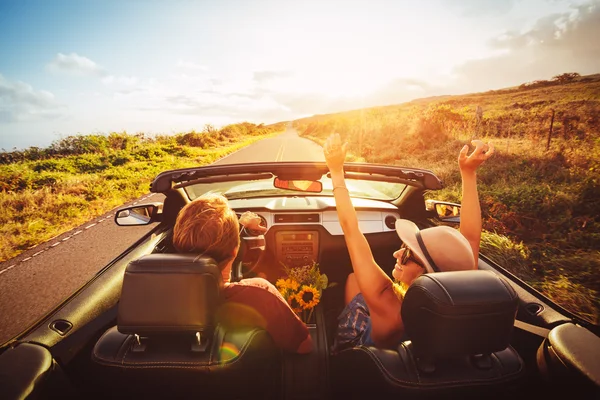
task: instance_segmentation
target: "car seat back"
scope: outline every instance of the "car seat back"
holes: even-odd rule
[[[487,271],[457,271],[426,274],[419,277],[409,288],[405,296],[401,312],[407,335],[411,340],[415,353],[420,357],[437,357],[458,356],[468,354],[486,354],[503,350],[508,346],[518,306],[518,296],[509,284],[494,273]]]
[[[335,389],[339,397],[358,392],[368,392],[379,398],[397,398],[401,396],[445,398],[459,396],[463,398],[491,398],[496,395],[505,396],[507,391],[518,390],[524,374],[524,362],[509,343],[519,300],[515,292],[504,279],[490,271],[470,271],[437,273],[424,275],[415,280],[405,295],[401,311],[406,332],[411,340],[403,342],[396,349],[381,349],[373,347],[360,346],[345,350],[332,358],[332,373]]]
[[[131,262],[126,269],[118,312],[117,325],[105,332],[93,348],[92,359],[97,369],[98,391],[112,398],[182,398],[195,397],[222,398],[253,398],[259,393],[263,398],[278,393],[281,378],[280,365],[280,353],[265,330],[251,327],[229,331],[214,321],[220,304],[221,272],[212,258],[189,254],[152,254]]]

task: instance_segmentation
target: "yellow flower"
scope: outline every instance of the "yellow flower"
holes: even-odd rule
[[[297,291],[299,287],[299,284],[296,280],[292,279],[288,279],[286,280],[287,284],[287,287],[293,291]]]
[[[299,313],[302,311],[302,307],[299,302],[299,298],[297,294],[290,294],[286,300],[292,309],[295,313]]]
[[[282,279],[278,279],[276,282],[276,287],[280,289],[285,289],[286,287],[286,280]]]
[[[298,282],[293,279],[278,279],[276,282],[276,286],[282,293],[286,291],[288,289],[294,292],[298,290],[299,286]]]
[[[297,300],[302,309],[306,310],[310,309],[314,307],[318,304],[320,299],[320,295],[319,291],[315,288],[307,285],[303,285],[300,291],[297,295]]]

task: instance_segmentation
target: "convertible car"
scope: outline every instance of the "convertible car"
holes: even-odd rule
[[[577,394],[584,398],[600,398],[600,344],[599,329],[562,308],[481,254],[477,271],[424,274],[408,289],[401,312],[410,339],[393,349],[358,346],[333,354],[331,350],[339,313],[343,307],[343,288],[352,267],[336,212],[329,172],[325,163],[283,162],[208,166],[163,172],[153,180],[150,191],[165,194],[164,202],[124,207],[115,214],[115,222],[122,226],[153,224],[151,231],[95,275],[93,279],[28,330],[0,349],[0,398],[26,398],[143,399],[154,398],[263,399],[442,398],[552,399]],[[199,254],[177,254],[172,243],[172,229],[181,207],[207,192],[225,195],[236,214],[251,211],[259,215],[267,233],[242,230],[242,246],[230,278],[234,281],[257,275],[274,282],[283,275],[285,269],[316,262],[334,286],[325,290],[308,326],[315,348],[310,354],[289,354],[275,347],[268,333],[260,328],[223,326],[216,317],[220,303],[219,273],[214,260]],[[425,199],[425,195],[443,187],[440,180],[432,171],[395,166],[347,163],[345,167],[348,188],[358,213],[360,226],[371,246],[377,263],[391,274],[395,260],[391,254],[402,245],[394,229],[396,218],[410,219],[423,229],[438,224],[456,225],[460,218],[460,205]]]

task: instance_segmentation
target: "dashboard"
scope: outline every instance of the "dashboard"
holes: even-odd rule
[[[238,215],[246,211],[251,211],[259,215],[261,219],[261,224],[267,228],[265,236],[267,243],[267,249],[275,255],[277,261],[291,267],[305,265],[312,261],[319,262],[319,255],[329,242],[341,243],[336,238],[343,239],[343,233],[335,207],[335,200],[330,197],[280,197],[272,198],[230,200],[230,204]],[[395,220],[401,217],[395,205],[380,201],[363,199],[352,199],[353,203],[357,213],[359,228],[364,235],[391,232],[395,232]]]

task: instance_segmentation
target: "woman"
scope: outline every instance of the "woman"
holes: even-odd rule
[[[471,142],[476,149],[468,156],[469,145],[461,149],[458,160],[462,181],[462,199],[460,232],[447,226],[438,226],[420,231],[411,220],[396,220],[396,230],[403,244],[393,255],[397,260],[392,274],[395,282],[377,265],[365,236],[360,232],[357,217],[345,182],[343,166],[346,154],[346,144],[342,144],[338,134],[332,134],[324,144],[324,153],[331,175],[338,217],[343,230],[353,269],[347,280],[345,290],[345,307],[338,319],[338,330],[334,343],[334,352],[361,344],[391,349],[404,339],[404,326],[400,314],[404,290],[420,275],[433,272],[477,269],[479,247],[481,232],[481,213],[476,184],[476,169],[494,153],[493,145],[477,140]]]

